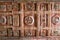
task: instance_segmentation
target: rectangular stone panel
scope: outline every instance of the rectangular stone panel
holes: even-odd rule
[[[7,16],[7,25],[13,25],[13,17],[14,16],[11,15]]]
[[[19,18],[19,15],[13,15],[13,26],[19,26],[19,20],[20,22]]]
[[[12,28],[7,28],[7,35],[8,37],[12,37],[13,36],[13,32]]]

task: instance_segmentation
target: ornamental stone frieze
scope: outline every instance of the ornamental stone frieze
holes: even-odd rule
[[[0,36],[11,37],[49,37],[56,36],[54,37],[59,36],[60,36],[60,3],[58,2],[34,2],[30,1],[26,2],[17,2],[17,0],[13,1],[15,2],[0,2]]]

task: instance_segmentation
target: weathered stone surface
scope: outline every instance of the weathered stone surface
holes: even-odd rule
[[[0,0],[2,2],[13,2],[13,0]]]
[[[60,0],[0,0],[0,1],[5,2],[23,2],[23,1],[25,2],[30,1],[37,2],[41,1],[39,2],[60,2]]]

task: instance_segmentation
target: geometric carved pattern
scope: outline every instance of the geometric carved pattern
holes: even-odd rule
[[[56,15],[52,16],[52,23],[55,25],[60,22],[60,18],[59,15],[55,14]]]
[[[31,3],[33,2],[27,2],[29,3],[25,2],[20,3],[16,2],[1,2],[0,5],[0,36],[5,36],[9,37],[7,36],[12,37],[18,37],[16,36],[21,37],[37,37],[41,36],[44,37],[42,36],[46,37],[50,36],[48,37],[53,36],[60,36],[59,33],[60,35],[60,25],[57,24],[60,24],[60,12],[55,10],[54,9],[54,5],[53,4],[55,3],[51,2],[53,3],[43,3],[42,1],[42,5],[40,2],[35,3],[37,2]],[[56,38],[52,39],[54,40]],[[32,40],[34,40],[33,38]],[[40,40],[39,38],[38,40]],[[43,40],[45,40],[44,38]],[[37,5],[38,6],[36,6],[36,5]],[[57,8],[58,10],[58,7]],[[36,11],[35,9],[36,8]],[[35,14],[36,14],[36,15],[35,16]],[[54,14],[54,15],[53,16],[53,14]],[[2,25],[1,26],[1,24],[2,24]],[[35,28],[35,26],[36,26],[36,27]],[[25,39],[24,38],[24,40],[25,40]],[[29,40],[29,39],[28,38],[28,40]],[[48,38],[48,40],[49,40],[49,39]]]

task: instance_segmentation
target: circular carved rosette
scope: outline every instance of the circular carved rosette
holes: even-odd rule
[[[58,24],[60,22],[60,18],[59,15],[55,14],[56,15],[52,16],[51,20],[54,25]]]
[[[6,18],[4,16],[0,16],[0,24],[5,24],[6,22]]]
[[[34,19],[33,16],[25,16],[24,21],[26,25],[32,25],[34,23]]]

